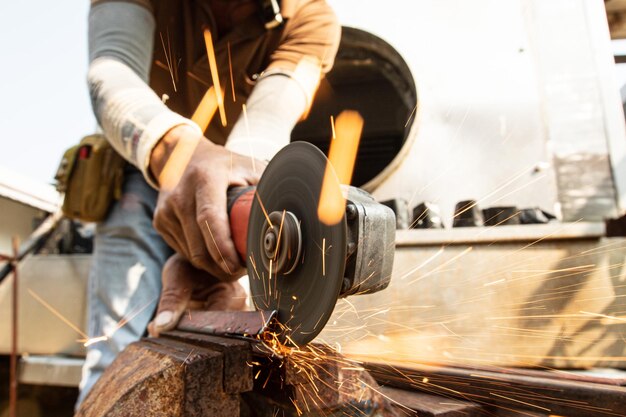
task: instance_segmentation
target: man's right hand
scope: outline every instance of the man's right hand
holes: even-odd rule
[[[188,126],[182,125],[171,129],[153,149],[150,162],[150,170],[159,183],[160,191],[154,218],[154,227],[171,247],[189,261],[195,267],[206,271],[222,280],[233,280],[243,275],[243,268],[231,237],[227,207],[227,189],[232,186],[245,186],[258,184],[265,163],[231,152],[199,135],[197,131]]]

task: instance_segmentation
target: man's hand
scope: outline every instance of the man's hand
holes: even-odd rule
[[[177,253],[169,258],[163,269],[162,276],[163,287],[155,319],[148,326],[149,334],[154,337],[158,336],[161,332],[171,330],[175,327],[183,313],[188,309],[217,310],[224,311],[245,310],[246,294],[243,288],[237,281],[225,282],[201,270],[195,268]]]
[[[192,128],[183,125],[174,128],[157,144],[152,153],[150,163],[151,172],[159,182],[160,191],[154,218],[154,227],[171,247],[191,263],[195,268],[201,269],[222,280],[231,280],[242,275],[243,268],[231,237],[227,208],[227,189],[231,186],[245,186],[257,184],[265,164],[226,150],[223,146],[216,145],[201,136]]]

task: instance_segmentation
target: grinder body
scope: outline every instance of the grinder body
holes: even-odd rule
[[[276,312],[276,327],[274,333],[281,342],[299,345],[310,342],[323,328],[333,312],[338,298],[354,294],[374,293],[387,287],[390,281],[394,250],[396,218],[391,209],[376,202],[369,194],[355,187],[342,186],[326,156],[315,146],[306,142],[294,142],[277,153],[267,166],[256,187],[234,188],[228,191],[228,204],[231,235],[240,256],[247,268],[251,297],[256,309],[261,312]],[[321,221],[319,212],[323,213],[329,207],[340,212],[333,212],[332,220]]]
[[[356,187],[350,186],[344,186],[342,192],[347,196],[346,203],[347,239],[345,276],[336,278],[342,280],[340,297],[356,294],[368,294],[377,292],[384,289],[389,285],[393,264],[395,245],[395,216],[392,210],[374,200],[370,194]],[[238,253],[244,263],[248,262],[247,244],[249,219],[252,205],[255,199],[256,187],[233,187],[228,190],[228,206],[231,235]]]

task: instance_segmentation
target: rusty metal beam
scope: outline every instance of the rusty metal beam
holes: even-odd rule
[[[567,415],[571,417],[604,416],[622,416],[626,407],[626,387],[567,379],[517,373],[506,373],[474,369],[414,364],[400,367],[369,363],[364,365],[378,383],[402,389],[425,392],[450,398],[456,398],[477,403],[483,406],[492,406],[505,409],[518,409],[547,414]]]
[[[327,346],[310,345],[282,356],[257,342],[179,331],[164,333],[161,338],[144,339],[131,345],[121,353],[85,400],[77,417],[151,416],[204,416],[229,417],[254,415],[260,417],[281,415],[298,417],[301,413],[332,415],[386,416],[411,415],[451,416],[460,415],[517,415],[620,416],[626,406],[626,388],[597,378],[559,377],[539,371],[441,367],[422,365],[401,368],[377,364],[361,364],[342,357]]]
[[[277,311],[191,311],[183,316],[177,326],[177,329],[188,332],[219,335],[249,336],[260,335],[266,331],[277,314]]]
[[[259,344],[250,341],[179,331],[163,333],[161,338],[144,339],[129,346],[119,355],[90,392],[77,413],[77,417],[157,416],[180,417],[209,416],[222,417],[278,415],[297,416],[304,412],[323,415],[347,415],[395,417],[399,413],[380,392],[379,387],[371,376],[332,351],[319,346],[312,347],[318,356],[306,356],[300,360],[278,357],[268,349],[258,349]]]
[[[250,342],[242,340],[200,334],[181,331],[174,331],[163,334],[164,338],[175,340],[183,342],[218,352],[222,355],[224,364],[223,371],[224,391],[228,393],[240,393],[252,390],[253,386],[253,369],[250,363],[252,363]]]
[[[466,401],[450,399],[445,397],[432,395],[421,392],[410,391],[389,387],[381,387],[381,392],[398,404],[402,404],[401,411],[409,411],[409,415],[417,417],[481,417],[486,415],[482,407],[478,404]]]
[[[79,417],[122,416],[128,417],[150,415],[155,417],[212,416],[234,417],[239,415],[239,403],[237,395],[226,392],[223,379],[223,354],[200,347],[170,340],[144,340],[132,344],[120,354],[94,387],[81,406],[77,414]]]

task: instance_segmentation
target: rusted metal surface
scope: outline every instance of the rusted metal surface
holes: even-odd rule
[[[485,415],[481,406],[472,402],[433,395],[412,391],[389,387],[381,387],[381,393],[391,399],[397,406],[400,412],[404,415],[419,417],[477,417]]]
[[[602,375],[601,370],[596,370],[596,373],[582,373],[575,370],[559,369],[547,370],[527,368],[521,368],[509,367],[511,368],[492,366],[482,366],[478,367],[474,366],[463,367],[462,365],[455,365],[455,368],[466,369],[470,372],[474,373],[479,372],[490,372],[507,375],[515,375],[559,380],[563,381],[584,382],[605,385],[622,386],[626,386],[626,372],[622,375],[621,371],[619,374],[610,373]],[[620,372],[614,369],[612,371]]]
[[[259,335],[266,331],[271,322],[276,315],[276,311],[192,311],[187,314],[183,315],[177,327],[180,330],[206,334],[227,335]]]
[[[414,391],[426,391],[432,394],[472,401],[484,406],[505,410],[509,409],[526,410],[544,415],[563,415],[571,417],[604,416],[622,416],[626,407],[626,387],[587,382],[527,375],[520,373],[507,373],[465,368],[431,366],[414,364],[404,367],[374,364],[364,364],[366,368],[378,383],[398,388]]]
[[[254,394],[258,400],[259,394],[284,413],[296,412],[329,415],[350,415],[367,416],[374,415],[386,417],[400,415],[381,392],[377,382],[357,363],[349,360],[328,347],[320,345],[310,345],[302,347],[283,358],[272,357],[262,346],[254,345],[253,349],[256,366],[255,371],[255,385]]]
[[[393,417],[401,415],[379,391],[378,385],[368,373],[361,370],[341,370],[335,369],[335,372],[325,374],[323,370],[318,374],[319,378],[300,384],[288,384],[277,375],[269,375],[265,372],[261,372],[256,380],[253,398],[263,397],[268,404],[273,404],[274,409],[292,415],[303,413],[314,415],[348,415]]]
[[[279,359],[268,351],[259,350],[256,343],[247,341],[179,331],[167,332],[159,338],[142,340],[132,344],[120,354],[94,387],[81,406],[76,417],[101,417],[166,416],[170,417],[199,416],[233,417],[238,416],[298,416],[304,413],[308,416],[358,415],[363,417],[373,415],[388,417],[399,415],[397,411],[379,391],[379,387],[372,377],[337,354],[319,347],[314,348],[318,358]]]
[[[83,403],[77,414],[78,417],[122,416],[127,417],[148,415],[169,417],[196,416],[239,416],[239,404],[237,396],[223,392],[223,354],[200,347],[170,340],[144,340],[131,344],[121,353],[94,387]]]
[[[163,333],[163,337],[171,339],[178,340],[218,352],[223,355],[223,388],[225,392],[230,394],[250,391],[253,387],[253,369],[251,365],[251,353],[250,342],[241,340],[187,332],[179,331]]]
[[[82,405],[76,417],[190,416],[243,417],[350,416],[414,416],[453,417],[495,416],[504,417],[566,415],[571,417],[586,416],[620,416],[626,407],[626,388],[601,378],[570,376],[563,378],[537,370],[505,370],[498,368],[463,368],[416,365],[401,367],[356,362],[337,353],[330,347],[313,344],[290,350],[279,346],[270,347],[261,343],[176,330],[162,334],[160,338],[142,340],[131,345],[121,353],[93,389]]]

